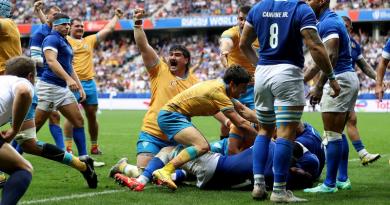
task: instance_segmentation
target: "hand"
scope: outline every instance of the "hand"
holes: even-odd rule
[[[70,77],[67,81],[66,79],[66,83],[69,88],[72,92],[74,92],[78,91],[79,88],[76,82],[71,78]]]
[[[311,105],[315,105],[319,103],[321,101],[323,90],[324,89],[317,86],[316,86],[312,89],[311,89],[307,96],[308,97],[310,97],[310,103]]]
[[[334,98],[338,96],[340,93],[341,89],[337,81],[338,80],[331,80],[330,79],[329,84],[332,89],[330,96]]]
[[[145,11],[141,8],[136,8],[135,10],[134,8],[133,15],[133,19],[134,21],[138,20],[142,20],[145,16]]]
[[[380,102],[382,102],[383,97],[384,93],[384,86],[380,84],[377,83],[375,87],[375,94],[379,101]]]
[[[17,132],[18,131],[16,131],[12,128],[9,129],[1,132],[1,136],[5,141],[9,143],[9,141],[10,143],[15,136],[16,136]]]
[[[123,15],[123,11],[121,9],[117,8],[115,11],[115,16],[116,16],[120,19]]]
[[[44,2],[41,0],[40,0],[34,3],[34,11],[36,11],[43,10]]]
[[[83,88],[81,88],[79,89],[80,97],[79,102],[82,102],[86,100],[86,94]]]

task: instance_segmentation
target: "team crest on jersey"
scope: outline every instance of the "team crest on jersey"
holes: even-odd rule
[[[175,87],[176,87],[177,83],[177,80],[173,80],[171,81],[170,82],[170,86]]]
[[[86,44],[84,44],[83,47],[84,49],[88,49],[88,45]]]
[[[142,142],[142,145],[145,149],[149,144],[149,142]]]
[[[352,48],[356,48],[356,44],[353,42],[351,42],[351,46]]]

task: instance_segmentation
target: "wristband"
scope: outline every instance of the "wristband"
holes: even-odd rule
[[[331,80],[335,80],[335,76],[333,71],[331,71],[331,72],[327,74],[328,79]]]
[[[141,27],[143,24],[143,20],[139,19],[138,20],[134,20],[134,27]]]

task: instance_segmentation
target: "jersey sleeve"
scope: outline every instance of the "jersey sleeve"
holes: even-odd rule
[[[390,39],[388,39],[386,44],[382,52],[382,57],[386,59],[390,60]]]
[[[32,59],[39,62],[43,62],[42,55],[42,44],[45,37],[40,33],[36,33],[31,36],[30,45],[30,54]]]
[[[57,53],[58,53],[58,50],[60,42],[58,38],[55,37],[57,36],[52,35],[48,35],[50,36],[47,36],[44,40],[42,44],[42,51],[44,52],[46,50],[51,50]]]
[[[321,26],[319,30],[319,33],[321,38],[324,43],[329,40],[335,38],[339,38],[339,34],[337,26],[337,24],[331,20],[327,20],[323,21]]]
[[[249,25],[249,26],[253,27],[254,24],[253,23],[254,18],[255,14],[254,10],[256,9],[252,8],[249,12],[247,16],[245,24]]]
[[[297,19],[300,23],[300,31],[304,30],[305,29],[313,29],[317,30],[316,24],[317,22],[316,17],[313,11],[310,7],[310,6],[303,2],[299,4],[296,11],[297,12],[296,15]]]

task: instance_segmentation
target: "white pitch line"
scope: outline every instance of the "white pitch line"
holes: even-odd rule
[[[67,200],[71,199],[75,199],[91,197],[101,195],[110,194],[115,193],[129,191],[127,190],[108,190],[106,191],[98,192],[94,192],[82,194],[73,194],[68,196],[64,196],[48,198],[41,199],[37,200],[25,201],[18,203],[22,205],[25,204],[32,204],[45,203],[59,201]]]

